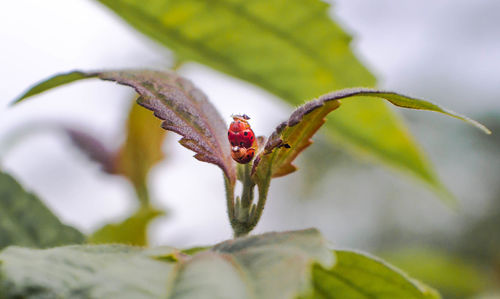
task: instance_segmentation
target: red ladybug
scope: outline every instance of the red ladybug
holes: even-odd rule
[[[254,157],[255,153],[255,149],[253,148],[244,148],[237,146],[235,146],[231,148],[231,155],[233,159],[237,162],[241,164],[246,164],[250,162]]]
[[[230,124],[228,132],[228,139],[232,147],[237,146],[241,148],[252,148],[255,141],[255,135],[248,122],[250,118],[245,114],[243,115],[233,115],[233,122]]]

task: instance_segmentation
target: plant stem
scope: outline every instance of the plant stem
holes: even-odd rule
[[[259,195],[257,205],[253,214],[251,218],[250,219],[250,230],[251,230],[256,226],[260,219],[262,215],[265,205],[270,184],[270,179],[258,186],[258,193]]]
[[[253,204],[255,183],[253,181],[251,175],[251,171],[252,167],[251,164],[247,164],[243,165],[240,165],[238,170],[239,178],[243,185],[243,188],[241,196],[236,204],[232,204],[235,210],[231,218],[230,214],[230,219],[234,234],[235,237],[238,237],[246,235],[251,231],[254,226],[251,225],[251,219],[255,209]]]
[[[253,182],[251,178],[251,167],[249,164],[245,164],[244,169],[242,181],[243,183],[243,188],[241,198],[240,215],[243,215],[238,220],[242,222],[249,222],[249,213],[251,205],[253,201],[254,193],[254,188],[255,184]]]
[[[235,212],[234,207],[235,209],[234,196],[234,186],[224,174],[224,179],[226,195],[226,199],[227,211],[230,222],[233,227],[234,216]]]

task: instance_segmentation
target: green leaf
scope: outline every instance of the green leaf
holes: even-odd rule
[[[305,291],[309,287],[310,265],[316,261],[327,267],[333,265],[335,259],[326,246],[326,242],[317,230],[310,229],[308,230],[280,233],[272,233],[235,239],[218,244],[210,250],[199,253],[179,266],[177,275],[171,286],[171,298],[260,298],[267,299],[291,298],[298,292]]]
[[[227,129],[224,121],[204,93],[193,85],[190,81],[179,76],[174,73],[163,71],[132,70],[126,71],[91,72],[86,73],[78,71],[55,76],[42,83],[43,89],[38,85],[34,86],[15,102],[19,102],[30,96],[60,85],[65,83],[87,78],[97,77],[103,80],[112,81],[134,88],[140,96],[137,101],[141,106],[153,111],[155,116],[163,120],[162,127],[167,130],[180,134],[183,138],[179,141],[183,146],[196,152],[195,158],[201,161],[215,164],[220,167],[233,185],[236,181],[235,166],[230,154],[230,148],[227,144]],[[46,84],[55,80],[58,84]]]
[[[275,299],[296,298],[299,294],[306,298],[440,298],[435,292],[409,278],[398,270],[377,259],[358,253],[340,250],[332,251],[327,248],[326,242],[316,229],[298,231],[262,234],[223,242],[212,247],[189,255],[169,247],[146,249],[121,245],[99,245],[71,246],[40,250],[10,247],[0,253],[0,294],[8,298],[159,298],[179,299],[192,298],[222,299],[243,298]]]
[[[361,64],[353,54],[349,46],[351,38],[330,18],[328,5],[320,0],[260,0],[256,1],[234,0],[205,1],[200,0],[98,0],[116,13],[135,28],[173,50],[181,61],[196,61],[228,74],[251,82],[267,90],[293,105],[301,104],[304,100],[316,97],[332,90],[356,86],[373,86],[376,80]],[[402,121],[382,101],[374,99],[368,102],[353,101],[344,105],[342,112],[331,116],[324,132],[334,141],[361,155],[368,155],[389,165],[414,175],[441,193],[447,193],[430,165]]]
[[[384,258],[407,272],[413,277],[430,284],[437,289],[447,298],[462,298],[472,296],[486,290],[486,288],[490,279],[487,274],[476,266],[457,256],[452,253],[444,251],[419,248],[408,248],[395,251],[387,252],[383,254]]]
[[[34,195],[25,191],[12,177],[7,174],[0,172],[0,249],[10,245],[17,245],[31,247],[49,247],[67,244],[72,244],[83,243],[85,238],[79,231],[72,227],[65,225]]]
[[[147,184],[147,176],[152,167],[164,158],[162,147],[165,137],[166,131],[161,129],[159,120],[151,117],[149,111],[138,105],[132,105],[128,118],[127,131],[127,137],[125,142],[116,155],[115,166],[115,172],[123,175],[129,179],[133,184],[138,196],[142,203],[147,205],[149,202],[149,196]]]
[[[98,244],[109,243],[116,243],[139,246],[145,246],[148,244],[147,229],[151,221],[160,216],[164,215],[164,212],[152,208],[152,207],[147,206],[142,207],[131,216],[122,222],[115,224],[107,224],[92,234],[89,238],[89,243]]]
[[[151,258],[147,252],[137,248],[120,245],[95,245],[93,246],[72,246],[41,250],[37,250],[15,247],[9,247],[0,253],[0,297],[11,298],[166,298],[166,282],[173,267],[171,263],[162,262]]]
[[[50,89],[84,79],[94,77],[97,75],[94,73],[85,73],[77,71],[70,72],[56,75],[50,78],[40,82],[36,84],[17,99],[14,103],[16,103],[24,99],[41,93]]]
[[[364,298],[403,298],[407,299],[426,298],[441,298],[437,292],[410,278],[399,270],[391,266],[380,260],[365,254],[350,251],[340,250],[334,250],[337,257],[337,264],[331,268],[325,268],[320,265],[314,265],[313,270],[313,290],[309,296],[304,298],[339,298],[346,299],[353,298],[357,299]]]
[[[481,124],[471,119],[429,102],[388,91],[381,91],[373,89],[363,88],[357,88],[355,89],[346,89],[330,93],[322,96],[316,100],[310,101],[296,109],[292,114],[288,120],[279,125],[267,141],[262,152],[257,157],[254,163],[252,172],[259,189],[268,186],[270,178],[286,175],[296,170],[296,168],[292,163],[297,156],[307,147],[312,143],[311,138],[325,122],[325,117],[331,112],[339,107],[342,99],[360,96],[368,96],[381,98],[386,100],[397,106],[405,108],[439,112],[460,119],[469,123],[489,134],[489,130]]]
[[[280,233],[271,233],[223,242],[210,249],[189,256],[173,249],[164,247],[144,250],[138,248],[116,245],[70,246],[43,250],[33,250],[15,247],[10,247],[0,253],[0,293],[8,297],[65,298],[79,297],[86,298],[223,298],[268,298],[272,299],[293,298],[297,292],[310,287],[311,264],[316,261],[327,267],[332,266],[335,258],[326,247],[326,243],[317,230],[310,230]]]

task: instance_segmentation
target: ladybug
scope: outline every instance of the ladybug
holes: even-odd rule
[[[231,155],[233,159],[237,162],[241,164],[246,164],[250,162],[254,157],[255,153],[255,149],[253,148],[244,148],[237,146],[235,146],[231,148]]]
[[[233,122],[230,124],[228,132],[228,139],[232,147],[249,148],[253,147],[255,140],[255,135],[248,122],[248,120],[251,118],[244,114],[242,115],[233,115]]]

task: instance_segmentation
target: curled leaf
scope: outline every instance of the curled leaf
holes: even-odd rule
[[[16,102],[55,87],[75,81],[88,78],[97,77],[103,80],[113,81],[134,88],[139,95],[138,104],[154,112],[154,115],[163,120],[162,128],[181,134],[182,138],[179,142],[184,146],[196,152],[195,158],[201,161],[218,164],[233,185],[236,179],[235,169],[226,140],[226,125],[215,108],[208,100],[206,95],[188,80],[171,72],[143,70],[131,70],[129,71],[89,72],[82,72],[78,71],[57,75],[33,87],[20,97]]]
[[[265,181],[273,177],[279,177],[291,173],[297,169],[292,163],[297,156],[312,143],[311,138],[324,123],[326,115],[340,106],[340,99],[358,96],[369,96],[385,99],[395,105],[400,107],[412,109],[427,110],[442,113],[462,120],[477,127],[487,134],[491,133],[485,126],[467,117],[448,110],[430,102],[414,98],[388,91],[382,91],[366,88],[355,88],[351,89],[346,89],[326,94],[301,106],[294,111],[288,120],[280,124],[272,134],[267,141],[262,152],[259,154],[254,163],[252,172],[257,184],[263,185]]]

